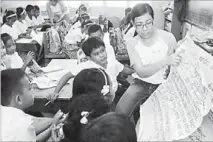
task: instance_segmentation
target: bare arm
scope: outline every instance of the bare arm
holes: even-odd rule
[[[141,60],[141,59],[138,54],[135,50],[134,48],[135,44],[136,43],[137,43],[136,39],[134,39],[131,37],[129,37],[133,39],[131,39],[127,41],[127,49],[131,63],[132,64],[134,69],[138,75],[142,78],[146,78],[149,77],[153,75],[157,72],[164,67],[168,65],[168,62],[167,64],[168,57],[166,57],[160,61],[156,63],[148,65],[144,65]]]
[[[43,132],[51,126],[53,122],[53,119],[51,118],[45,118],[41,117],[43,118],[38,117],[34,117],[33,120],[33,125],[35,129],[36,133],[36,135],[38,135]]]
[[[123,68],[122,73],[127,74],[125,75],[130,75],[134,73],[135,72],[134,69],[133,69],[129,67],[124,66],[124,70]]]
[[[49,1],[46,5],[47,12],[50,19],[51,24],[53,24],[53,14],[50,8],[50,6]]]
[[[50,138],[51,134],[51,133],[53,126],[51,125],[50,127],[38,135],[37,136],[37,140],[35,141],[40,142],[45,142]]]
[[[63,76],[60,80],[54,91],[54,93],[59,93],[60,91],[63,87],[64,85],[65,87],[65,85],[70,79],[74,77],[74,75],[70,72],[69,72]]]

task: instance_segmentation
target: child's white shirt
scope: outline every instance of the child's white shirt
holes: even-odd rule
[[[124,69],[124,67],[121,63],[116,60],[113,61],[113,62],[108,60],[108,64],[106,69],[105,69],[99,65],[90,60],[83,62],[79,64],[74,68],[72,68],[71,73],[75,76],[80,72],[85,69],[96,68],[100,68],[104,69],[109,76],[110,79],[112,83],[113,92],[116,92],[118,87],[117,78],[118,74]]]
[[[7,57],[11,62],[11,68],[14,69],[19,68],[23,68],[21,67],[25,64],[24,63],[22,59],[18,54],[17,52],[13,52],[15,53],[11,55],[6,55],[6,59]],[[27,67],[25,72],[29,72],[30,69]]]
[[[25,113],[21,110],[16,108],[10,107],[1,106],[1,122],[2,120],[1,127],[1,141],[26,141],[35,142],[36,140],[36,134],[35,129],[33,125],[33,121],[32,119],[33,117]]]
[[[31,20],[28,16],[28,14],[25,19],[27,27],[32,27],[38,25],[35,23],[37,23],[36,19],[33,15]]]
[[[39,15],[36,19],[35,17],[36,21],[36,25],[40,25],[44,23],[45,21],[43,17],[44,16]]]
[[[18,39],[19,34],[16,28],[8,26],[7,24],[3,24],[3,26],[1,28],[1,33],[4,34],[2,33],[7,33],[11,36],[13,36],[11,37],[15,40]]]

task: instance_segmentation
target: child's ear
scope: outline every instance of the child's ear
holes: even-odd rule
[[[20,105],[22,105],[22,100],[20,95],[19,94],[15,96],[15,102]]]

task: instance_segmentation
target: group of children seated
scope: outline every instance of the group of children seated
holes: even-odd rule
[[[114,98],[120,95],[114,95],[118,92],[118,86],[117,77],[121,72],[130,76],[134,71],[130,68],[125,66],[116,60],[114,48],[110,45],[109,34],[104,34],[103,27],[91,20],[89,15],[85,12],[85,8],[81,8],[81,14],[73,24],[65,40],[74,39],[73,33],[80,29],[79,33],[82,37],[77,41],[80,48],[78,52],[78,64],[75,68],[71,67],[70,71],[61,78],[53,93],[47,98],[53,101],[57,98],[60,91],[67,82],[74,77],[73,86],[72,99],[70,100],[69,105],[63,113],[60,109],[52,118],[36,117],[29,114],[25,111],[34,104],[34,98],[31,92],[31,78],[29,74],[33,73],[36,77],[40,76],[44,73],[34,59],[35,53],[30,51],[22,58],[16,50],[16,41],[20,38],[33,38],[32,32],[37,35],[36,29],[40,28],[45,22],[39,15],[40,11],[38,6],[33,6],[29,5],[26,7],[27,17],[24,9],[20,7],[16,9],[16,13],[12,11],[8,11],[4,17],[4,23],[2,27],[2,31],[1,38],[2,42],[1,55],[1,91],[2,129],[1,133],[2,141],[59,141],[94,142],[107,142],[111,141],[122,142],[137,142],[135,127],[131,121],[123,115],[113,112],[118,99]]]
[[[107,142],[111,141],[122,142],[137,142],[135,128],[132,122],[126,116],[112,112],[112,101],[114,97],[111,90],[113,90],[108,74],[102,68],[88,68],[90,69],[85,69],[79,72],[74,79],[73,84],[73,96],[67,108],[63,114],[60,110],[52,117],[54,118],[36,117],[26,114],[24,111],[34,104],[34,100],[31,90],[30,83],[24,71],[20,69],[9,69],[1,71],[1,96],[2,128],[1,135],[2,141],[65,141],[69,142],[73,141],[80,142]]]

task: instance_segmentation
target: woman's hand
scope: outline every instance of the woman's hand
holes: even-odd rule
[[[180,51],[179,51],[175,53],[174,53],[167,57],[167,65],[177,66],[181,63],[182,59],[182,55],[180,55],[186,51],[182,50]]]

